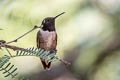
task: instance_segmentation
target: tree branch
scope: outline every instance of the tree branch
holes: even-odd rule
[[[32,29],[22,35],[16,39],[11,41],[7,42],[3,40],[0,41],[1,43],[0,46],[1,47],[11,43],[16,42],[23,37],[29,33],[33,31],[38,28],[41,28],[35,25]],[[3,42],[3,41],[4,41],[5,42]],[[1,42],[1,41],[2,41],[2,42]]]

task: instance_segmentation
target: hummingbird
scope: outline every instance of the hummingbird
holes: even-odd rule
[[[54,17],[48,17],[43,20],[41,24],[40,29],[37,33],[37,47],[45,50],[50,51],[50,53],[53,53],[53,51],[56,55],[57,49],[56,51],[57,41],[57,35],[55,27],[55,20],[60,16],[66,12],[62,12],[64,13],[61,13]],[[51,65],[51,62],[48,62],[42,59],[41,60],[43,67],[45,70],[49,70]]]

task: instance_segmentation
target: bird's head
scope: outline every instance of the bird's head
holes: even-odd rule
[[[55,19],[59,17],[61,15],[65,13],[65,12],[62,13],[54,17],[48,17],[43,20],[41,25],[42,29],[46,31],[46,30],[51,31],[55,31]]]

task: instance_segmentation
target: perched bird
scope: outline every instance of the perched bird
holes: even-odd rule
[[[65,12],[62,13],[54,17],[48,17],[43,20],[41,26],[39,27],[41,27],[37,34],[37,47],[51,52],[51,53],[54,52],[56,53],[57,49],[56,51],[57,41],[57,35],[55,27],[55,19],[59,17],[61,15],[65,13]],[[51,64],[51,62],[49,62],[49,63],[42,59],[41,60],[42,64],[45,70],[48,70],[50,68]]]

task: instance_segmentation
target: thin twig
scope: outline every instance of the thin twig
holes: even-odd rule
[[[6,43],[7,44],[14,42],[16,42],[23,37],[29,33],[33,31],[38,28],[41,28],[37,26],[33,26],[35,27],[33,28],[19,37],[16,39]]]
[[[68,65],[68,66],[72,64],[64,60],[57,57],[58,60],[66,65]]]
[[[5,48],[9,54],[11,58],[12,57],[13,58],[9,50],[5,47]]]
[[[29,50],[15,46],[11,45],[4,45],[6,46],[2,46],[5,47],[7,49],[8,48],[14,50],[14,51],[19,50],[25,50],[29,51]],[[29,56],[27,55],[22,55],[16,56],[18,55],[11,55],[10,53],[10,57],[13,57],[11,58],[15,57],[24,56]],[[28,55],[30,56],[34,56],[38,57],[40,56],[34,55]]]
[[[14,51],[19,50],[26,50],[24,48],[16,47],[18,46],[8,45],[6,45],[1,47],[4,47],[14,50]]]
[[[29,33],[33,31],[38,28],[41,28],[35,25],[34,28],[33,28],[19,37],[16,39],[5,43],[0,45],[0,47],[4,46],[13,42],[16,42],[23,37]]]

